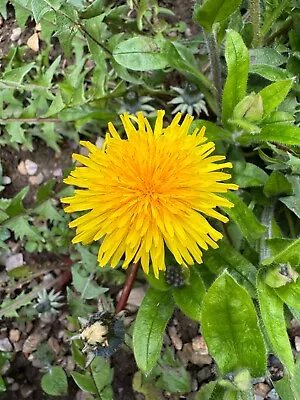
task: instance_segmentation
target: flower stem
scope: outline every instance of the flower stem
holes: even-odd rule
[[[253,47],[254,48],[260,47],[261,43],[260,21],[260,0],[250,0],[250,18],[253,30],[252,48]]]
[[[222,95],[222,86],[221,67],[219,53],[218,45],[216,39],[215,33],[213,32],[210,34],[208,36],[204,30],[204,35],[208,51],[211,71],[214,85],[216,89],[217,112],[219,118],[221,113]]]
[[[136,262],[138,263],[133,263],[130,271],[126,281],[120,298],[117,304],[115,313],[117,314],[125,308],[127,304],[128,298],[130,294],[133,284],[136,278],[137,273],[140,266],[140,261]]]

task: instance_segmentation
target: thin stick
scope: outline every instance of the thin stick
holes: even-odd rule
[[[128,298],[130,294],[133,284],[136,278],[137,273],[140,266],[140,261],[136,262],[138,263],[133,263],[130,272],[124,285],[124,287],[120,298],[117,304],[116,309],[116,314],[117,314],[125,308],[127,304]]]

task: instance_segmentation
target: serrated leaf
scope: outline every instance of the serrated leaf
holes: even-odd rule
[[[50,66],[46,71],[46,72],[41,75],[35,82],[35,84],[47,87],[48,88],[50,87],[54,74],[60,62],[61,58],[61,56],[58,56],[53,62]],[[56,93],[54,100],[55,98],[56,100],[57,95]]]
[[[96,394],[97,393],[97,389],[93,380],[91,376],[87,375],[83,375],[77,372],[74,371],[70,373],[70,374],[80,389],[84,391],[92,394]]]
[[[248,51],[240,35],[232,30],[228,32],[225,45],[225,55],[228,72],[223,94],[222,109],[222,120],[225,127],[229,127],[228,121],[232,116],[235,107],[246,95],[247,82],[248,78],[249,58]]]
[[[38,187],[37,195],[36,195],[38,203],[40,203],[47,200],[53,193],[53,188],[55,184],[55,180],[54,179],[50,179],[50,180]]]
[[[92,299],[97,298],[109,290],[106,288],[100,287],[91,280],[90,277],[86,277],[81,274],[79,269],[76,269],[75,266],[72,268],[72,275],[73,279],[72,282],[76,290],[80,293],[81,293],[82,298],[87,299]]]
[[[213,24],[217,22],[221,22],[230,16],[238,8],[241,3],[241,0],[207,0],[203,3],[198,0],[196,3],[193,18],[199,25],[209,32],[211,32]]]
[[[247,240],[250,242],[260,238],[267,228],[259,222],[255,215],[237,195],[233,193],[227,193],[223,195],[223,196],[234,204],[234,207],[229,209],[229,208],[222,207],[223,210],[228,214],[229,218],[235,222]]]
[[[2,317],[11,318],[19,317],[17,310],[24,306],[30,304],[32,300],[27,294],[21,293],[16,298],[12,299],[8,297],[3,300],[0,309],[0,320]]]
[[[265,184],[264,189],[264,194],[269,197],[272,196],[276,196],[284,194],[291,194],[293,193],[293,189],[291,184],[288,180],[281,172],[277,171],[273,171]]]
[[[5,124],[6,130],[9,135],[10,136],[12,141],[19,144],[23,144],[25,141],[24,129],[22,127],[20,122],[10,122]]]
[[[262,169],[253,164],[240,161],[236,161],[233,163],[232,176],[232,180],[241,188],[260,186],[262,186],[267,182],[268,176]]]
[[[48,394],[52,396],[62,396],[67,394],[68,392],[68,386],[67,377],[65,372],[61,367],[55,366],[50,368],[49,372],[42,377],[41,382],[42,389]]]
[[[25,186],[19,193],[16,194],[10,202],[7,208],[5,209],[5,213],[11,217],[13,217],[21,213],[25,212],[25,209],[23,205],[23,199],[25,198],[29,191],[29,186]]]
[[[51,200],[52,199],[49,199],[33,209],[34,212],[41,216],[50,221],[59,221],[63,220],[63,217],[58,212],[55,208]]]
[[[287,333],[287,331],[283,309],[283,303],[276,293],[274,289],[267,285],[264,280],[264,271],[260,269],[257,279],[257,286],[259,305],[263,322],[270,342],[275,353],[288,370],[291,375],[294,369],[294,363],[292,351]]]
[[[199,272],[199,268],[202,266],[194,266],[189,268],[190,275],[188,282],[184,286],[179,288],[175,288],[172,290],[174,299],[176,304],[188,317],[200,322],[202,300],[206,291],[202,278]]]
[[[145,296],[138,312],[134,327],[133,336],[133,346],[135,358],[138,366],[144,374],[151,371],[159,357],[161,349],[164,330],[174,310],[174,303],[169,292],[157,291],[152,288],[149,288]]]
[[[61,93],[59,90],[58,92],[54,98],[48,110],[43,116],[43,118],[47,118],[54,115],[58,113],[65,108],[65,105],[61,95]]]
[[[113,51],[113,57],[119,64],[127,68],[138,71],[146,71],[165,68],[168,63],[164,54],[163,47],[166,41],[162,39],[157,39],[145,36],[138,36],[133,38],[123,41],[116,46]]]
[[[232,247],[224,241],[219,243],[219,249],[210,249],[205,252],[203,261],[206,266],[217,276],[225,270],[228,270],[235,280],[247,290],[251,296],[256,297],[256,280],[257,270],[255,266],[246,258],[238,251]]]
[[[20,83],[23,81],[24,77],[35,65],[35,63],[33,62],[17,68],[11,70],[4,73],[1,80],[2,82],[5,81],[9,82]]]
[[[267,116],[281,104],[286,97],[291,88],[293,83],[293,79],[286,79],[281,81],[275,82],[266,87],[259,92],[262,98],[263,102],[263,111],[264,109],[263,117]]]
[[[32,239],[36,241],[43,241],[43,239],[38,232],[38,230],[34,227],[29,224],[27,216],[17,216],[13,218],[12,218],[5,222],[3,226],[11,230],[14,234],[16,239],[22,239],[25,237],[28,239]]]
[[[73,316],[87,318],[91,313],[95,312],[95,307],[86,303],[87,302],[83,302],[81,297],[76,295],[75,294],[68,286],[67,289],[67,295],[68,305]]]
[[[210,353],[214,358],[222,374],[231,373],[243,369],[248,369],[253,377],[258,377],[265,374],[266,366],[266,351],[261,331],[259,327],[257,315],[253,304],[249,295],[229,274],[223,273],[211,286],[204,298],[202,308],[201,326],[204,337],[209,349]]]

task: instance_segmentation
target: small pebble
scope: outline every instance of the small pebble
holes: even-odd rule
[[[271,389],[268,384],[263,383],[259,383],[254,386],[254,388],[255,394],[264,398],[266,397],[268,393]]]
[[[203,337],[199,335],[194,338],[193,337],[192,343],[192,347],[194,351],[200,353],[198,354],[207,355],[208,353],[208,349]]]
[[[6,258],[5,265],[7,271],[10,271],[18,267],[22,266],[24,262],[23,255],[22,253],[17,253]]]
[[[21,390],[20,390],[23,397],[21,397],[25,399],[27,398],[33,393],[34,389],[34,388],[28,385],[23,385],[25,386],[21,386]]]
[[[26,45],[34,51],[37,52],[39,49],[39,36],[37,32],[35,32],[27,41]]]
[[[104,138],[100,136],[99,136],[96,141],[95,144],[97,148],[102,149],[104,142]]]
[[[25,164],[25,168],[27,172],[28,175],[35,175],[35,174],[37,171],[38,165],[34,162],[32,160],[26,159],[24,163]]]
[[[142,287],[138,287],[140,288],[133,288],[131,291],[127,302],[126,309],[132,312],[135,312],[140,306],[145,295],[145,289]]]
[[[22,29],[18,27],[18,28],[13,29],[10,39],[13,41],[17,41],[20,37],[22,32],[21,30]]]
[[[202,382],[206,381],[210,378],[214,376],[214,373],[212,369],[211,365],[207,365],[202,368],[201,368],[197,374],[197,378],[199,383],[201,384]]]
[[[29,182],[33,185],[39,185],[43,182],[44,178],[43,174],[40,172],[38,175],[34,176],[30,176],[29,178]]]
[[[17,168],[20,174],[23,175],[27,175],[27,171],[25,167],[25,162],[23,161],[21,161],[18,166]]]
[[[9,338],[11,342],[15,343],[19,341],[21,334],[21,332],[17,329],[11,329],[9,333]]]
[[[41,342],[42,341],[42,337],[41,334],[37,333],[32,333],[34,334],[29,335],[27,339],[25,341],[23,347],[23,353],[29,353],[29,354],[36,350],[38,346]]]
[[[20,387],[18,383],[16,382],[14,382],[9,388],[10,391],[18,391]]]
[[[300,352],[300,338],[299,336],[295,336],[295,347],[297,352]]]
[[[63,176],[63,172],[61,168],[57,168],[53,170],[53,176],[57,177],[61,177]]]
[[[13,347],[8,338],[4,338],[0,339],[0,351],[7,352],[11,352],[13,349]]]
[[[175,326],[170,326],[168,329],[168,333],[174,346],[176,350],[181,350],[183,346],[183,343],[181,339],[178,334]]]

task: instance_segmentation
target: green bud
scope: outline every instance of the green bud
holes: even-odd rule
[[[251,93],[250,95],[245,97],[238,103],[234,109],[233,114],[233,119],[245,119],[250,122],[257,122],[262,119],[263,113],[263,103],[262,98],[260,94]]]

